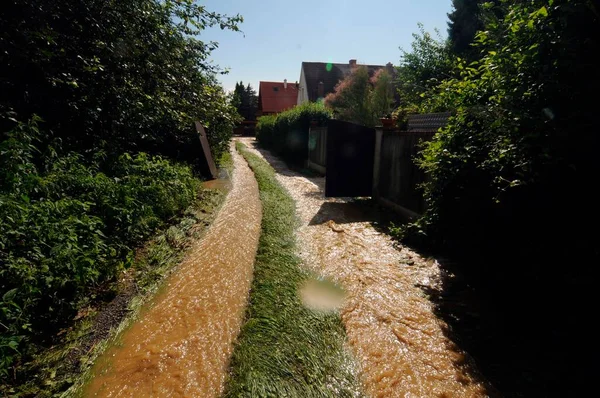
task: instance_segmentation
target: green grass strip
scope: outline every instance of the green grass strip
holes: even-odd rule
[[[237,143],[236,147],[246,159],[254,172],[258,182],[263,209],[262,227],[246,319],[233,354],[229,379],[226,386],[225,397],[350,397],[362,395],[354,373],[352,360],[344,349],[345,331],[338,313],[313,311],[303,306],[297,292],[303,283],[314,276],[300,266],[300,260],[295,254],[295,230],[298,224],[294,201],[276,179],[274,170],[264,160],[248,151],[243,144]]]

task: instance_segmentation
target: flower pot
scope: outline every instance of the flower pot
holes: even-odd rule
[[[380,121],[383,127],[386,128],[390,128],[394,126],[395,120],[391,118],[381,118]]]

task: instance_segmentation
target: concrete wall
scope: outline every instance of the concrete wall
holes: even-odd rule
[[[297,105],[301,105],[302,103],[310,101],[309,100],[307,86],[307,84],[303,68],[301,70],[301,74],[299,83],[298,96]]]

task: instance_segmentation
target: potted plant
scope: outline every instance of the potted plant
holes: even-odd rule
[[[395,122],[393,118],[392,117],[391,113],[387,113],[384,118],[380,118],[380,121],[383,127],[386,128],[390,128],[394,126]]]

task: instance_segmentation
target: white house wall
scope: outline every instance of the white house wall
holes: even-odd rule
[[[297,105],[301,105],[302,103],[310,101],[309,100],[307,86],[306,80],[303,68],[301,68],[301,74],[300,78],[298,94]]]

